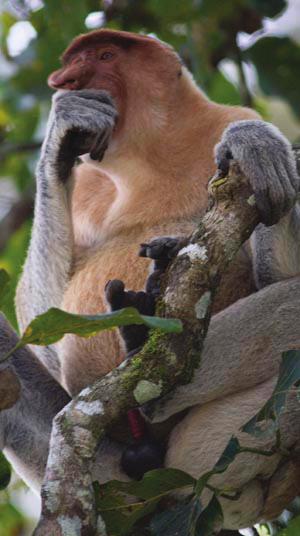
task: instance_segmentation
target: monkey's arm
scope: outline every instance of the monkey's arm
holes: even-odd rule
[[[37,187],[34,222],[31,241],[23,273],[17,291],[16,303],[19,325],[22,330],[36,316],[42,313],[52,306],[60,306],[63,294],[70,276],[72,257],[73,240],[69,204],[69,196],[72,186],[72,169],[78,155],[88,152],[95,158],[101,159],[107,146],[110,135],[115,123],[116,113],[109,96],[103,91],[82,90],[55,94],[48,124],[47,132],[37,170]],[[49,355],[49,349],[38,351],[50,371],[55,367],[55,355]]]
[[[293,206],[300,186],[300,181],[297,170],[295,157],[293,153],[291,145],[278,128],[271,124],[260,120],[242,120],[230,124],[225,130],[220,141],[215,148],[215,159],[218,167],[226,174],[229,168],[230,160],[235,160],[239,165],[242,171],[249,181],[253,190],[256,204],[260,213],[260,220],[268,226],[276,224]]]
[[[257,289],[272,283],[299,273],[300,267],[300,208],[298,204],[294,205],[296,196],[299,191],[300,181],[297,170],[295,157],[290,144],[275,126],[259,120],[233,122],[224,132],[221,140],[215,149],[216,161],[219,167],[225,171],[228,167],[231,157],[238,162],[243,172],[249,179],[253,189],[256,203],[260,212],[261,218],[265,225],[261,224],[257,227],[251,238],[251,244],[253,255],[253,266]]]

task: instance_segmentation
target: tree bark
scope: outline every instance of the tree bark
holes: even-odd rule
[[[96,514],[92,484],[91,468],[99,441],[105,434],[106,427],[126,414],[127,410],[166,394],[179,385],[189,382],[200,361],[201,350],[208,327],[213,299],[223,273],[243,242],[249,238],[259,221],[259,216],[252,191],[246,178],[234,162],[227,177],[216,175],[209,185],[209,208],[192,237],[189,245],[181,250],[169,269],[164,280],[162,296],[157,308],[157,315],[180,318],[184,328],[181,334],[166,334],[154,331],[143,348],[132,360],[128,360],[92,386],[85,389],[62,410],[54,420],[48,461],[42,491],[42,514],[34,535],[41,536],[46,534],[65,536],[72,530],[82,536],[105,535],[104,525]]]
[[[201,351],[209,323],[213,300],[223,274],[244,241],[248,239],[260,220],[254,197],[246,177],[241,172],[236,163],[232,163],[227,177],[215,176],[209,186],[209,203],[208,210],[195,233],[191,237],[189,245],[182,249],[170,267],[163,282],[161,298],[157,307],[158,316],[181,318],[184,330],[179,334],[165,334],[154,331],[142,350],[132,360],[128,360],[105,377],[84,390],[63,409],[54,420],[49,455],[42,492],[42,514],[34,536],[49,534],[60,536],[77,533],[83,536],[106,535],[104,523],[96,514],[91,470],[99,442],[104,435],[106,428],[126,414],[128,410],[171,392],[177,386],[189,383],[200,362]],[[295,147],[298,166],[300,161],[300,149]]]

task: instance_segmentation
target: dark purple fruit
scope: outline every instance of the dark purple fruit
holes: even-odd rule
[[[153,440],[146,438],[139,442],[128,446],[123,452],[121,460],[121,466],[124,472],[131,478],[136,480],[140,480],[146,472],[163,466],[164,454],[163,448]]]

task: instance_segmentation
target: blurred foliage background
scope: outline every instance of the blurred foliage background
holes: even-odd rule
[[[105,26],[112,28],[147,33],[173,44],[206,93],[215,101],[230,104],[240,104],[255,107],[265,119],[273,121],[294,142],[300,141],[300,0],[225,0],[112,0],[0,0],[0,265],[10,273],[15,287],[29,241],[34,195],[34,171],[39,150],[45,129],[51,94],[46,83],[47,75],[59,66],[59,56],[73,37],[80,33]],[[33,518],[38,512],[38,502],[15,477],[9,489],[0,493],[0,536],[31,534]],[[299,506],[297,501],[274,523],[256,528],[261,535],[295,536],[300,534]],[[13,301],[14,288],[6,299],[5,314],[17,330]]]

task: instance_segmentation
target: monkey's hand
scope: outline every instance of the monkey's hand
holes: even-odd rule
[[[171,261],[177,254],[179,250],[187,244],[188,240],[184,237],[161,237],[152,240],[148,243],[141,244],[139,256],[150,258],[154,260],[154,269],[148,278],[146,284],[146,292],[142,291],[136,292],[131,290],[126,291],[125,286],[123,281],[117,279],[108,281],[105,287],[105,297],[109,307],[113,311],[121,309],[125,307],[135,307],[141,314],[153,316],[155,313],[155,302],[160,292],[160,280],[162,275]],[[127,351],[132,355],[142,347],[148,337],[148,327],[141,325],[128,325],[120,328],[120,332],[124,341]]]
[[[126,291],[123,281],[116,279],[108,281],[105,287],[105,294],[106,300],[111,310],[113,311],[121,309],[125,307],[135,307],[141,314],[153,316],[155,313],[155,301],[152,295],[142,291],[136,292],[131,290]],[[120,328],[120,332],[125,343],[126,350],[132,355],[140,349],[148,338],[148,328],[143,325],[128,325]]]
[[[47,161],[55,168],[59,179],[64,182],[68,177],[77,157],[88,152],[93,160],[101,160],[107,147],[117,119],[117,112],[110,96],[105,91],[87,90],[78,91],[59,92],[54,95],[48,126],[48,133],[42,149],[42,160]]]
[[[139,253],[139,256],[154,259],[154,264],[153,269],[148,278],[146,284],[146,292],[150,294],[156,299],[160,294],[160,290],[161,278],[168,267],[172,259],[176,257],[180,249],[187,245],[188,241],[188,237],[173,237],[163,236],[152,240],[148,243],[142,243]]]
[[[230,124],[225,130],[219,143],[215,148],[215,159],[219,169],[226,174],[229,168],[229,163],[232,158],[238,163],[242,171],[249,179],[254,192],[257,206],[263,223],[270,225],[277,223],[282,216],[287,213],[294,203],[299,189],[300,180],[297,172],[295,160],[290,143],[274,125],[260,120],[242,120]]]

